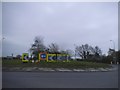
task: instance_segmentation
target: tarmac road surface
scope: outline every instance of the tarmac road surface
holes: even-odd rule
[[[2,88],[118,88],[118,74],[117,69],[116,71],[104,72],[3,72],[2,75]]]

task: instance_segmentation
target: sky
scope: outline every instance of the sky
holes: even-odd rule
[[[52,43],[56,43],[59,45],[60,49],[69,49],[74,50],[76,44],[77,45],[88,44],[94,47],[95,46],[99,46],[104,54],[107,54],[109,48],[114,48],[114,43],[116,51],[118,48],[118,3],[116,2],[3,2],[2,5],[2,35],[4,38],[2,42],[2,56],[9,56],[13,53],[14,56],[24,53],[28,52],[29,49],[33,43],[36,36],[42,36],[44,39],[44,44],[47,46]]]

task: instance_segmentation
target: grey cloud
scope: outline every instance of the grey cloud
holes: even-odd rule
[[[82,44],[87,43],[93,45],[97,45],[102,48],[104,53],[106,53],[108,49],[111,45],[109,40],[114,40],[116,44],[116,48],[118,47],[117,44],[118,33],[117,30],[117,22],[118,18],[117,16],[118,14],[117,9],[118,11],[117,3],[66,3],[38,3],[27,3],[23,2],[25,3],[3,3],[3,7],[2,5],[3,11],[3,34],[7,39],[9,41],[6,45],[10,44],[9,43],[9,42],[13,44],[14,45],[10,45],[8,49],[11,47],[19,44],[21,48],[21,50],[15,51],[21,53],[25,52],[22,48],[26,49],[28,49],[29,48],[31,43],[33,43],[33,40],[35,36],[40,35],[44,36],[45,44],[47,45],[51,43],[51,42],[55,42],[59,44],[62,48],[66,49],[69,48],[74,49],[74,44]],[[8,51],[13,52],[11,48],[10,50]]]

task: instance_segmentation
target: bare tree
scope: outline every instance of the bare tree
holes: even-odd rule
[[[101,49],[97,46],[94,48],[91,46],[87,44],[80,46],[76,46],[76,48],[75,48],[77,52],[78,55],[83,59],[87,59],[91,56],[95,56],[93,57],[98,56],[102,55],[102,53]]]
[[[78,55],[83,59],[87,59],[87,57],[90,51],[90,47],[89,49],[90,46],[87,44],[80,46],[76,46],[76,48],[75,48]]]
[[[55,53],[59,52],[59,46],[55,43],[51,43],[48,48],[49,48],[49,52]]]
[[[116,51],[113,49],[109,48],[108,54],[109,56],[113,56],[113,53]]]
[[[95,46],[95,56],[101,56],[102,55],[102,51],[101,50],[98,46]]]
[[[76,48],[76,52],[83,60],[84,58],[84,48],[83,50],[82,46],[76,46],[75,50]]]

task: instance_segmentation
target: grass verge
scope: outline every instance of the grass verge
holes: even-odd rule
[[[46,62],[32,63],[30,62],[26,63],[22,63],[22,61],[20,60],[2,60],[2,66],[5,67],[35,67],[50,68],[69,68],[70,69],[77,68],[75,69],[79,68],[83,69],[88,68],[107,68],[111,66],[109,64],[99,63],[92,62],[80,61],[76,61],[62,62],[58,61],[54,62]]]

